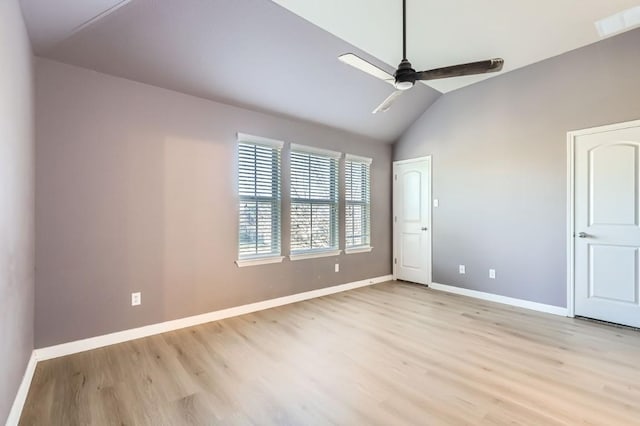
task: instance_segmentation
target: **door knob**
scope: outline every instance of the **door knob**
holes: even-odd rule
[[[421,229],[422,231],[426,231],[429,229],[426,227],[422,227]]]
[[[586,238],[590,236],[587,233],[583,232],[579,232],[577,236],[580,238]]]

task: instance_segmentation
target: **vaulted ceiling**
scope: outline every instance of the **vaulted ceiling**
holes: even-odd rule
[[[391,86],[338,61],[338,55],[351,51],[391,73],[401,58],[401,0],[325,0],[321,2],[290,0],[55,0],[20,0],[36,55],[113,75],[226,103],[315,122],[368,136],[381,142],[392,142],[443,93],[494,76],[462,77],[417,85],[387,112],[374,115],[370,112],[393,90]],[[416,68],[424,69],[500,56],[506,60],[504,73],[599,40],[593,21],[638,4],[636,0],[583,0],[579,1],[523,0],[462,0],[451,2],[431,0],[408,0],[408,56]]]
[[[600,37],[595,25],[596,21],[640,4],[639,0],[443,0],[407,0],[407,56],[415,67],[421,70],[503,56],[505,63],[503,72],[514,70],[598,41]],[[402,58],[402,0],[325,0],[321,1],[273,0],[302,17],[365,51],[395,68]],[[430,86],[442,92],[448,92],[500,74],[485,74],[480,76],[473,76],[427,82]]]

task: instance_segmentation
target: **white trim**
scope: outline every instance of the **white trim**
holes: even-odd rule
[[[566,308],[519,299],[473,290],[447,285],[436,283],[432,283],[428,286],[435,290],[456,294],[499,303],[537,311],[562,316],[567,316],[567,310]]]
[[[300,152],[310,154],[314,154],[318,155],[327,156],[331,158],[338,159],[343,155],[339,152],[303,145],[295,144],[291,144],[291,152]]]
[[[407,164],[411,163],[424,161],[431,160],[431,155],[427,156],[420,157],[404,160],[393,161],[393,164],[399,164],[397,165],[403,164]]]
[[[392,257],[391,261],[392,267],[392,276],[394,281],[398,280],[397,279],[397,249],[396,245],[397,233],[397,225],[396,206],[396,195],[397,165],[402,163],[393,161],[392,164],[392,177],[391,175],[392,183],[392,218],[391,216],[392,224]]]
[[[567,270],[567,316],[571,317],[575,317],[575,246],[574,248],[575,217],[575,141],[577,137],[582,136],[619,130],[635,127],[640,127],[640,120],[636,120],[626,122],[618,123],[571,131],[567,132],[567,216],[566,220],[567,226],[566,234]]]
[[[347,248],[345,250],[345,254],[349,254],[366,253],[370,252],[374,249],[373,248],[372,246],[363,246],[359,247]]]
[[[270,147],[274,147],[281,150],[284,145],[283,141],[258,136],[237,132],[237,141],[240,142],[252,143],[256,144]]]
[[[235,261],[236,265],[239,267],[244,267],[261,265],[266,264],[280,263],[284,260],[284,256],[271,256],[269,257],[262,257],[243,259],[239,259]]]
[[[574,304],[575,300],[574,295],[575,290],[574,287],[574,255],[574,219],[575,215],[574,210],[574,198],[575,178],[574,173],[575,169],[574,158],[574,148],[575,132],[568,132],[567,136],[567,216],[566,221],[567,225],[566,230],[567,273],[567,303],[567,316],[571,317],[575,317]]]
[[[616,130],[620,130],[628,128],[636,127],[640,127],[640,120],[636,120],[625,122],[612,124],[600,126],[584,129],[569,131],[568,134],[574,136],[581,136],[599,133],[603,133]]]
[[[371,285],[391,280],[391,275],[387,275],[319,289],[282,297],[193,316],[164,322],[127,330],[38,349],[34,351],[36,360],[41,361],[68,355],[141,338],[223,319],[237,316],[298,302]]]
[[[6,426],[11,426],[18,425],[29,390],[36,367],[37,363],[37,358],[34,350],[32,353],[28,362],[20,385],[6,421]]]
[[[293,254],[289,255],[289,259],[292,261],[304,260],[309,259],[319,258],[326,257],[337,256],[341,254],[341,250],[329,250],[331,251],[311,252],[297,254]]]
[[[372,164],[372,160],[371,158],[354,155],[350,154],[346,154],[345,156],[345,160],[353,162],[362,163],[370,165]]]

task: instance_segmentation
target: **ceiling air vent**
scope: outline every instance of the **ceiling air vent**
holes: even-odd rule
[[[601,38],[608,37],[640,26],[640,6],[637,6],[615,14],[600,20],[595,23],[596,28]]]

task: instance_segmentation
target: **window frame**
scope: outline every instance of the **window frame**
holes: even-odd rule
[[[238,222],[236,261],[237,267],[253,266],[257,265],[282,262],[284,258],[282,255],[282,226],[283,222],[282,207],[282,153],[284,145],[283,141],[272,139],[241,133],[237,133],[236,151],[237,153],[237,172],[236,176],[237,192],[237,218]],[[272,191],[272,197],[258,196],[242,195],[240,186],[241,172],[240,146],[243,144],[256,146],[271,149],[277,152],[277,168],[275,172],[277,176],[271,175],[271,180],[276,182],[276,186]],[[241,254],[241,218],[240,205],[244,202],[270,202],[275,208],[277,217],[273,217],[273,209],[271,216],[272,225],[275,229],[271,229],[271,238],[276,240],[277,250],[264,254],[257,253],[253,254]],[[256,232],[260,224],[256,223]]]
[[[372,159],[370,158],[350,154],[346,154],[344,163],[345,183],[345,253],[348,254],[371,252],[373,248],[371,244],[371,181],[371,171]],[[364,221],[360,224],[363,229],[366,229],[366,235],[367,240],[365,244],[355,245],[349,245],[349,239],[356,237],[348,235],[348,211],[350,206],[359,206],[364,209],[365,213]],[[364,188],[365,200],[351,200],[350,195],[348,190],[349,186],[349,181],[352,177],[353,173],[349,174],[349,163],[363,164],[367,166],[366,187]]]
[[[290,199],[289,214],[289,224],[290,228],[289,237],[289,257],[291,261],[322,257],[335,256],[341,254],[340,245],[340,179],[341,161],[342,153],[298,144],[291,144],[289,156],[289,174],[290,178],[288,191]],[[312,248],[313,236],[310,237],[311,248],[300,250],[293,250],[293,243],[294,230],[293,223],[293,206],[298,205],[305,204],[310,206],[312,211],[313,206],[330,206],[330,233],[331,247]],[[294,195],[292,177],[294,168],[293,161],[295,154],[323,157],[330,160],[332,169],[329,176],[329,191],[330,195],[329,199],[315,198],[311,198],[311,180],[309,180],[309,197],[298,197]],[[313,212],[310,217],[313,218]]]

